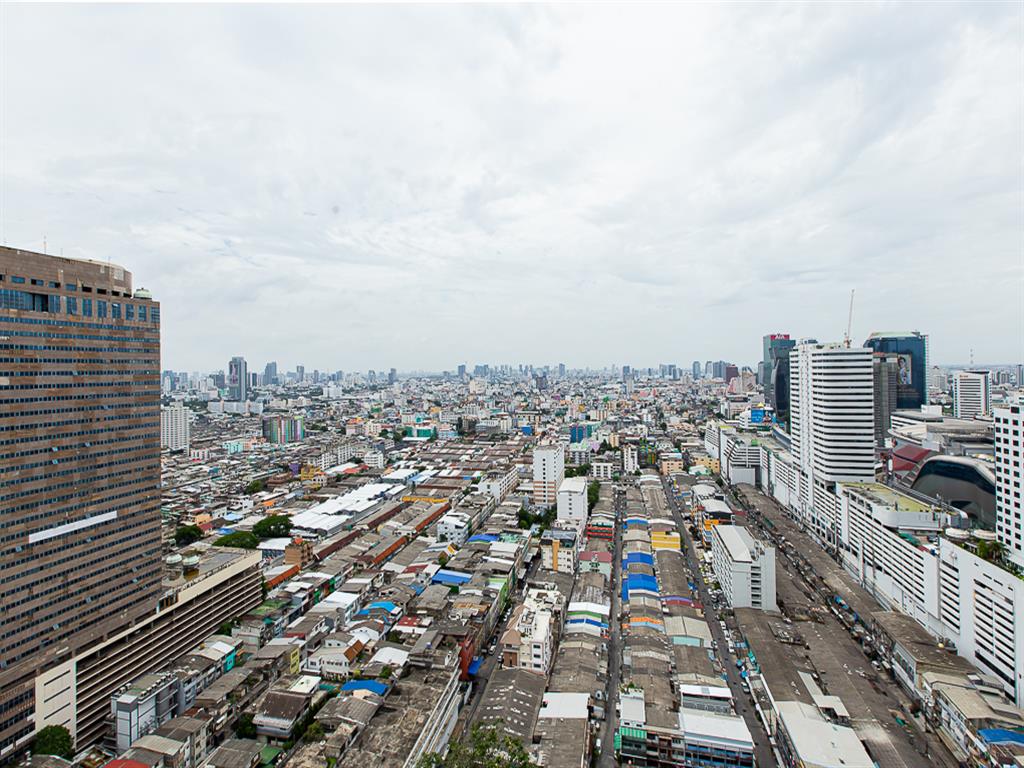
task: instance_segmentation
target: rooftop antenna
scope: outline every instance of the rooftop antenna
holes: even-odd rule
[[[44,234],[43,241],[43,253],[45,254],[47,251],[47,240],[45,235]]]
[[[850,348],[851,344],[851,336],[852,320],[854,301],[854,297],[855,289],[851,289],[848,318],[848,322],[844,339],[845,348]]]

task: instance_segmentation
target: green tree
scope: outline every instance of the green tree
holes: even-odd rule
[[[236,724],[235,729],[236,735],[240,738],[245,738],[254,739],[256,736],[256,728],[253,722],[253,715],[250,713],[243,713],[239,718]]]
[[[309,741],[319,741],[324,737],[325,733],[322,725],[319,722],[313,721],[306,730],[304,737]]]
[[[186,526],[177,526],[174,536],[176,545],[181,546],[187,546],[203,538],[204,534],[201,528],[195,525],[190,525]]]
[[[246,549],[256,549],[259,543],[259,539],[253,533],[245,532],[236,532],[221,537],[213,542],[213,546],[224,547],[232,547]]]
[[[254,479],[245,486],[245,494],[255,494],[265,489],[265,481],[262,479]]]
[[[476,724],[468,736],[451,742],[447,754],[443,757],[436,753],[425,754],[417,764],[417,768],[537,768],[536,764],[531,761],[526,750],[520,741],[504,733],[496,725]]]
[[[70,760],[74,755],[73,743],[69,732],[64,726],[51,725],[42,728],[36,736],[32,746],[32,753],[38,755],[55,755]]]
[[[384,665],[381,670],[378,676],[381,679],[390,679],[393,673],[393,668],[389,665]]]
[[[442,567],[446,565],[449,561],[449,557],[447,553],[443,552],[438,555],[438,562]]]
[[[253,527],[253,533],[261,539],[287,537],[290,533],[292,527],[292,523],[290,517],[286,515],[270,515],[257,522]]]
[[[588,498],[588,509],[592,510],[596,505],[599,499],[600,493],[600,482],[595,480],[589,483],[587,490]]]

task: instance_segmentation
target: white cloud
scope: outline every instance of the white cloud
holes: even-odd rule
[[[1,26],[5,241],[38,249],[45,234],[53,251],[121,262],[164,303],[164,365],[176,368],[221,368],[232,354],[323,368],[453,368],[459,361],[655,364],[721,357],[751,364],[759,355],[761,333],[778,330],[825,339],[841,336],[849,288],[858,288],[854,335],[897,326],[929,331],[936,360],[1022,358],[1021,306],[1024,242],[1021,155],[1024,114],[1019,4],[792,4],[777,5],[507,6],[98,6],[6,5]]]

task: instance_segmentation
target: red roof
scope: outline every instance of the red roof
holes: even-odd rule
[[[102,768],[151,768],[145,763],[130,759],[119,758],[110,761]]]
[[[894,472],[909,472],[924,460],[935,452],[928,449],[910,445],[904,444],[894,450],[892,456]]]
[[[579,559],[582,561],[595,561],[603,563],[608,563],[612,562],[612,554],[608,552],[590,551],[584,551],[580,553]]]

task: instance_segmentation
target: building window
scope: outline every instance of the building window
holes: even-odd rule
[[[117,302],[113,302],[111,305],[111,317],[118,320],[121,319],[121,304]]]
[[[65,301],[67,310],[67,314],[72,315],[77,315],[77,298],[73,297],[66,297]]]
[[[13,276],[11,278],[11,282],[17,284],[24,284],[25,282],[25,277]]]
[[[125,320],[131,321],[135,319],[135,309],[134,305],[130,304],[125,304]]]
[[[107,302],[103,300],[97,300],[96,305],[98,318],[107,318]]]
[[[92,317],[92,299],[83,299],[82,304],[82,313],[83,317]]]

